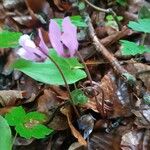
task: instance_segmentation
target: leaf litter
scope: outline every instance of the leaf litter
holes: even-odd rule
[[[83,15],[82,11],[88,12],[92,20],[91,21],[99,41],[106,47],[109,52],[118,59],[119,64],[124,68],[137,79],[134,85],[130,86],[121,74],[122,69],[110,55],[107,57],[103,52],[99,53],[93,39],[88,34],[87,29],[89,29],[90,23],[85,27],[79,26],[78,32],[83,33],[78,35],[79,43],[79,50],[92,76],[93,85],[85,84],[88,79],[84,79],[76,83],[76,85],[70,85],[71,91],[75,90],[74,86],[83,91],[87,97],[87,103],[81,105],[77,103],[77,108],[80,113],[80,119],[76,115],[73,109],[67,101],[69,96],[64,86],[49,85],[36,81],[22,73],[18,72],[9,67],[17,57],[14,53],[16,49],[13,45],[11,49],[7,48],[0,48],[0,114],[4,115],[10,111],[14,107],[22,105],[28,112],[37,111],[44,113],[48,118],[46,125],[50,128],[52,128],[56,131],[51,135],[46,137],[42,140],[30,139],[24,139],[20,142],[21,137],[17,137],[14,143],[14,149],[37,149],[42,147],[44,149],[68,149],[83,148],[92,150],[99,149],[112,149],[116,150],[120,149],[125,150],[131,149],[136,150],[149,150],[150,132],[149,133],[150,122],[150,95],[150,87],[149,48],[149,36],[146,32],[150,32],[147,27],[149,23],[149,2],[145,0],[129,0],[126,5],[121,5],[121,1],[94,1],[88,1],[96,6],[106,8],[112,8],[118,16],[124,17],[120,22],[122,27],[118,32],[118,25],[112,26],[115,20],[110,21],[106,19],[107,15],[106,13],[98,11],[86,2],[86,10],[82,4],[78,5],[78,1],[74,0],[65,1],[61,0],[55,0],[51,1],[41,0],[37,3],[37,1],[33,0],[18,1],[14,0],[12,1],[4,0],[0,2],[0,12],[4,12],[0,16],[0,32],[6,30],[16,32],[21,32],[35,37],[35,44],[38,46],[39,42],[37,30],[41,28],[42,34],[47,45],[52,45],[48,40],[48,30],[49,20],[53,18],[63,18],[67,16]],[[120,45],[120,40],[126,40],[135,43],[131,50],[127,47],[128,51],[123,53],[130,56],[122,56],[122,45]],[[147,34],[144,43],[141,43],[143,39],[143,31]],[[138,47],[138,52],[133,50]],[[89,121],[89,116],[94,119]],[[142,50],[141,44],[146,50]],[[96,100],[93,93],[96,93]],[[11,135],[15,136],[14,131]],[[89,30],[90,34],[93,32]],[[14,42],[16,47],[16,40]],[[81,36],[84,32],[84,36]]]

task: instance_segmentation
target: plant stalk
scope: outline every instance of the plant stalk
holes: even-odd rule
[[[62,71],[60,67],[51,56],[50,56],[40,49],[41,52],[49,58],[49,60],[51,60],[54,65],[55,65],[59,72],[62,77],[63,80],[67,89],[69,96],[70,100],[73,102],[70,89],[66,79],[63,72]],[[72,105],[76,114],[79,119],[80,115],[75,105],[72,103]]]

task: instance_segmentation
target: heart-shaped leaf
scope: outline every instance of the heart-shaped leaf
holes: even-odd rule
[[[136,22],[134,21],[130,21],[128,25],[128,27],[129,27],[134,30],[137,31],[146,33],[150,33],[150,19],[140,19]]]
[[[41,63],[37,62],[28,61],[23,59],[18,59],[20,60],[17,60],[13,67],[19,70],[36,80],[47,84],[62,85],[64,85],[64,82],[60,73],[54,63],[49,60],[46,61]],[[54,50],[51,50],[50,53],[51,57],[55,60],[61,69],[66,79],[68,84],[71,84],[76,82],[86,77],[86,73],[83,70],[79,69],[84,67],[78,62],[79,61],[75,58],[65,58],[58,56]]]

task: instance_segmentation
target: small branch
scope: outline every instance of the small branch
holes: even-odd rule
[[[127,72],[127,70],[126,70],[122,67],[118,61],[113,55],[114,54],[111,54],[99,40],[95,33],[95,31],[91,22],[91,20],[88,14],[84,14],[86,18],[89,29],[89,34],[91,38],[93,41],[95,47],[97,51],[101,53],[110,63],[116,72],[121,75],[125,80],[126,78],[127,83],[131,84],[135,84],[136,80],[134,76]]]
[[[83,57],[81,55],[79,51],[77,51],[77,54],[84,66],[87,75],[90,82],[91,87],[93,87],[93,81],[92,81],[92,78],[88,68],[87,67],[86,63],[84,61]],[[98,99],[95,90],[94,90],[94,98],[95,98],[95,102],[99,105],[98,103]],[[102,112],[102,117],[106,114],[104,113],[104,101],[102,100],[102,111],[101,112]],[[103,92],[102,93],[103,93]],[[104,95],[104,94],[103,94]],[[104,96],[103,97],[104,97]]]
[[[53,58],[40,49],[40,51],[52,61],[53,64],[54,62],[54,64],[58,70],[60,74],[61,75],[67,89],[69,96],[70,100],[73,102],[70,89],[66,79],[61,69],[58,64],[57,64]],[[72,105],[74,109],[75,113],[76,113],[78,118],[80,117],[80,115],[75,105],[72,103]]]
[[[108,9],[104,9],[96,6],[87,0],[84,0],[87,4],[96,10],[101,12],[110,13],[110,10]]]
[[[93,4],[87,0],[84,0],[87,4],[93,8],[98,11],[107,13],[112,15],[113,18],[117,24],[118,25],[118,29],[121,30],[122,27],[119,20],[118,19],[116,14],[111,8],[105,9],[98,7]]]

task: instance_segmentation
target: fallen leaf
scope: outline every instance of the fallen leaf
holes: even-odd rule
[[[150,141],[149,143],[150,135],[150,130],[133,130],[135,131],[130,131],[126,133],[122,136],[121,145],[121,149],[124,150],[130,149],[135,150],[148,150],[150,146]]]
[[[67,10],[69,10],[71,6],[72,5],[68,5],[70,4],[61,0],[53,0],[55,5],[56,5],[58,9],[62,11]]]
[[[79,140],[78,141],[81,145],[85,145],[86,147],[87,143],[78,130],[77,131],[71,122],[71,107],[69,106],[66,107],[62,107],[61,110],[61,112],[67,117],[68,123],[72,133],[74,136],[75,137]]]
[[[129,116],[132,114],[130,110],[129,103],[130,105],[129,99],[129,95],[128,90],[126,85],[122,79],[118,79],[112,71],[110,71],[102,78],[101,82],[98,83],[100,87],[101,88],[97,87],[97,91],[99,91],[99,95],[98,93],[97,98],[98,101],[96,102],[94,97],[89,99],[88,103],[84,105],[89,109],[91,109],[97,112],[99,111],[101,114],[102,115],[109,117],[114,117]]]
[[[48,114],[50,109],[54,108],[55,106],[59,105],[59,102],[57,97],[56,96],[56,92],[55,94],[52,90],[51,92],[51,89],[45,89],[44,92],[44,94],[37,99],[37,110],[40,112],[47,113]]]
[[[2,106],[12,106],[16,104],[18,100],[19,100],[23,99],[26,94],[26,92],[24,91],[10,90],[5,91],[7,90],[2,90],[4,91],[0,91],[0,102]]]

